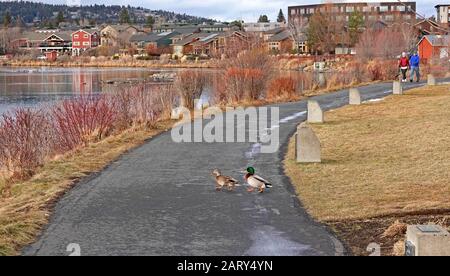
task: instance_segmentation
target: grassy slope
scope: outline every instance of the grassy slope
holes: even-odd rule
[[[362,106],[349,106],[326,113],[326,124],[312,126],[321,141],[324,163],[301,165],[294,161],[294,141],[291,140],[285,164],[286,171],[296,186],[300,198],[310,214],[321,221],[333,223],[363,221],[382,216],[388,218],[405,216],[409,214],[426,214],[450,211],[450,108],[450,86],[439,86],[416,89],[402,96],[391,96],[380,102],[363,104]],[[350,226],[346,225],[347,231],[357,231],[361,226],[357,223]],[[374,223],[381,227],[384,222]]]
[[[154,130],[131,130],[117,136],[110,137],[98,143],[93,144],[49,162],[31,179],[20,183],[13,184],[10,195],[6,197],[0,197],[0,255],[13,255],[18,254],[21,247],[32,242],[41,229],[48,221],[49,215],[56,200],[78,180],[94,172],[99,171],[126,151],[144,143],[148,139],[171,127],[172,122],[162,122]]]

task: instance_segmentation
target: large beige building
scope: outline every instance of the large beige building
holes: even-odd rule
[[[450,26],[450,4],[446,4],[448,5],[439,5],[435,6],[435,7],[437,11],[437,19],[436,17],[437,23],[447,26],[446,27]]]
[[[310,18],[317,13],[322,13],[333,14],[330,18],[338,22],[348,22],[351,15],[355,12],[361,12],[366,22],[382,21],[388,23],[400,19],[406,21],[415,21],[416,17],[415,13],[416,9],[416,2],[378,2],[341,2],[325,4],[291,6],[288,9],[289,24],[298,23],[307,24]]]

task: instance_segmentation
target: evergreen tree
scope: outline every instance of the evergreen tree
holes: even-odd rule
[[[119,21],[121,24],[125,24],[128,23],[128,25],[131,21],[130,16],[128,10],[129,9],[123,8],[120,13],[119,20]]]
[[[261,15],[258,20],[258,23],[268,23],[270,22],[267,15]]]
[[[151,28],[152,28],[155,23],[155,18],[154,20],[153,16],[148,16],[146,20],[146,27]]]
[[[280,23],[286,23],[286,20],[283,12],[281,8],[280,10],[277,18],[277,22]]]
[[[355,45],[358,42],[360,34],[361,34],[361,30],[364,26],[364,18],[361,12],[355,11],[354,11],[350,17],[349,19],[348,28],[349,36],[351,45]]]
[[[21,16],[17,16],[16,18],[15,25],[16,27],[21,28],[25,27],[25,24]]]
[[[56,19],[56,24],[58,25],[63,22],[65,21],[63,12],[61,11],[59,11]]]
[[[241,20],[236,20],[232,22],[231,21],[230,25],[239,27],[240,30],[243,30],[243,21]]]
[[[7,11],[4,16],[3,19],[3,23],[4,27],[9,27],[12,22],[11,13],[8,11]]]
[[[331,39],[333,35],[329,26],[329,22],[324,14],[319,12],[314,14],[311,18],[308,25],[306,32],[308,46],[317,54],[319,52],[325,52],[331,51],[333,47]]]

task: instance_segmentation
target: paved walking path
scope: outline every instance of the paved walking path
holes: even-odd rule
[[[69,192],[58,204],[49,225],[37,242],[24,250],[24,255],[68,255],[67,244],[76,243],[80,245],[82,255],[339,255],[344,253],[343,247],[325,227],[313,221],[305,212],[295,195],[289,180],[283,173],[282,162],[288,140],[296,130],[296,126],[306,118],[306,101],[275,105],[280,107],[280,137],[282,145],[279,152],[272,154],[259,154],[251,143],[173,143],[169,132],[159,135],[144,145],[126,154],[103,171],[83,181]],[[255,166],[258,174],[272,181],[275,187],[263,195],[246,193],[244,186],[232,193],[215,191],[211,170],[217,168],[242,180],[242,176],[233,172],[249,165]],[[324,110],[335,109],[348,103],[348,90],[333,93],[316,97]],[[381,83],[360,88],[364,100],[382,98],[392,92],[392,84]],[[405,84],[406,89],[419,86],[417,84]]]

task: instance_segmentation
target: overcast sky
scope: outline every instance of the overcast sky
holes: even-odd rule
[[[140,6],[152,9],[160,9],[172,11],[211,18],[224,21],[229,21],[237,19],[241,19],[247,22],[256,21],[260,14],[267,14],[273,22],[276,18],[279,10],[281,7],[287,16],[287,6],[293,5],[312,4],[326,2],[321,0],[299,0],[295,1],[289,0],[52,0],[41,0],[36,2],[57,3],[70,3],[79,2],[83,5],[96,4],[109,4]],[[434,6],[439,3],[444,3],[450,1],[432,0],[418,0],[417,3],[419,12],[428,16],[435,15]],[[347,2],[380,2],[380,0],[363,1],[351,0]],[[335,0],[335,2],[344,0]]]

